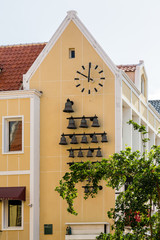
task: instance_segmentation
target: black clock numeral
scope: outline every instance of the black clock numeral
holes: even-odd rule
[[[105,77],[101,77],[100,79],[105,80]]]
[[[85,70],[84,64],[83,66],[82,64],[82,68]]]
[[[103,87],[103,84],[99,83],[99,86]]]
[[[96,70],[98,67],[98,65],[96,65],[95,68]]]
[[[74,78],[74,80],[79,80],[79,78]]]
[[[98,73],[100,74],[104,71],[102,70]]]
[[[82,84],[77,84],[76,87],[78,87]]]
[[[88,94],[90,94],[90,88],[88,91]]]
[[[80,91],[83,92],[84,92],[85,88],[84,88]]]
[[[97,88],[94,88],[95,92],[99,91],[97,89]]]

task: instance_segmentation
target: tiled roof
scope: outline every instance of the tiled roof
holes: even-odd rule
[[[153,104],[152,105],[160,115],[160,100],[149,100],[149,103]]]
[[[21,88],[23,78],[23,74],[25,74],[31,66],[38,56],[44,47],[45,47],[46,43],[43,43],[39,44],[30,44],[20,45],[4,46],[0,46],[0,91],[17,90]]]
[[[118,68],[126,72],[135,72],[136,68],[137,65],[135,64],[131,65],[117,65]]]

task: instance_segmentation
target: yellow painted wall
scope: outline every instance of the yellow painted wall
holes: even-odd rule
[[[21,115],[24,116],[24,153],[20,154],[2,154],[2,138],[0,138],[0,172],[7,171],[11,171],[30,170],[30,135],[29,137],[30,131],[30,99],[25,98],[21,99],[16,98],[18,99],[0,100],[0,134],[2,137],[2,116],[17,116]],[[24,230],[17,231],[11,231],[4,230],[0,235],[0,239],[5,240],[17,240],[21,239],[25,240],[29,240],[29,208],[28,203],[29,205],[30,175],[6,175],[4,176],[0,176],[0,187],[9,187],[22,186],[26,186],[26,201],[24,201]],[[0,211],[1,217],[2,215],[2,203],[0,200]],[[0,218],[0,229],[2,229],[2,217]]]
[[[137,96],[132,92],[132,103],[136,109],[138,112],[139,110],[139,100]]]
[[[130,103],[131,101],[131,89],[126,85],[127,84],[122,81],[122,91],[123,95],[127,98]]]
[[[58,240],[64,239],[66,222],[111,222],[107,217],[107,211],[114,206],[114,200],[115,196],[112,190],[105,188],[99,192],[97,198],[85,201],[82,196],[84,191],[79,184],[79,196],[75,203],[75,207],[78,212],[78,216],[73,216],[66,211],[67,205],[54,190],[58,184],[60,179],[69,168],[67,163],[73,159],[69,159],[67,149],[72,145],[63,146],[59,145],[60,138],[62,133],[66,133],[101,132],[106,131],[108,135],[108,143],[101,143],[99,138],[99,144],[88,144],[87,146],[95,147],[99,146],[102,148],[103,156],[107,157],[114,152],[115,148],[115,95],[114,76],[110,70],[96,52],[76,26],[71,22],[58,40],[33,76],[30,82],[30,88],[39,90],[44,92],[41,98],[40,121],[40,185],[40,240],[47,240],[53,239]],[[104,70],[105,76],[104,86],[99,92],[88,95],[87,92],[81,93],[80,89],[75,87],[74,77],[76,76],[76,71],[81,69],[82,64],[86,65],[90,62],[95,65],[99,65]],[[80,117],[84,115],[87,116],[93,116],[97,114],[101,128],[90,128],[86,129],[78,128],[74,130],[67,129],[68,123],[67,117],[74,116]],[[71,114],[63,112],[64,107],[67,97],[74,102],[73,108],[75,112]],[[53,235],[44,235],[44,224],[53,224]],[[73,59],[69,59],[69,48],[75,48],[76,57]],[[82,143],[71,147],[76,148],[83,147]],[[75,158],[74,161],[81,161],[81,158]],[[90,160],[97,160],[97,158],[91,158]],[[78,126],[81,121],[77,121]]]
[[[154,118],[153,114],[149,111],[148,112],[148,116],[149,120],[148,118],[150,124],[154,127]]]
[[[141,113],[143,117],[147,119],[147,109],[143,103],[141,101]]]

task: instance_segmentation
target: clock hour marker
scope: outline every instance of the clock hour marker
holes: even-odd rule
[[[104,71],[102,70],[98,73],[100,74]]]
[[[97,88],[94,88],[95,92],[99,91],[97,89]]]
[[[82,67],[85,71],[85,68],[82,64]]]
[[[88,91],[88,94],[90,94],[90,88]]]
[[[104,86],[100,83],[98,84],[102,87]]]
[[[96,70],[98,67],[98,65],[96,65],[95,68]]]
[[[83,92],[84,92],[85,88],[84,88],[80,91]]]
[[[74,78],[74,80],[79,80],[79,78]]]
[[[104,77],[99,78],[103,80],[106,78]]]
[[[82,84],[77,84],[76,87],[78,87]]]

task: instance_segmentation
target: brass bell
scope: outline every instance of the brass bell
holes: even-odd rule
[[[98,117],[95,115],[93,118],[93,122],[91,126],[92,127],[100,127],[98,120]]]
[[[86,137],[85,132],[82,137],[81,143],[86,143],[84,144],[88,143],[87,139],[87,135]]]
[[[75,122],[73,117],[69,118],[69,124],[67,128],[70,129],[76,129]]]
[[[102,144],[104,142],[108,142],[106,133],[104,132],[102,135],[102,142],[101,140]]]
[[[100,148],[98,148],[97,152],[96,157],[102,157],[102,154]]]
[[[61,139],[59,144],[62,145],[67,145],[66,139],[64,135],[65,134],[62,134]]]
[[[83,157],[83,153],[81,149],[81,147],[78,153],[78,157]]]
[[[85,118],[85,116],[83,116],[81,120],[80,128],[88,128],[87,122]]]
[[[87,153],[87,157],[93,157],[92,153],[92,149],[91,151],[90,147]]]
[[[98,143],[97,137],[95,133],[94,133],[92,137],[92,139],[91,143]]]
[[[74,150],[72,150],[72,147],[69,151],[69,157],[74,158]]]
[[[75,111],[72,109],[73,101],[70,101],[70,99],[67,99],[67,102],[65,103],[65,107],[63,111],[64,112],[70,113]]]
[[[77,139],[75,134],[73,134],[72,139],[70,143],[71,144],[78,144]]]

